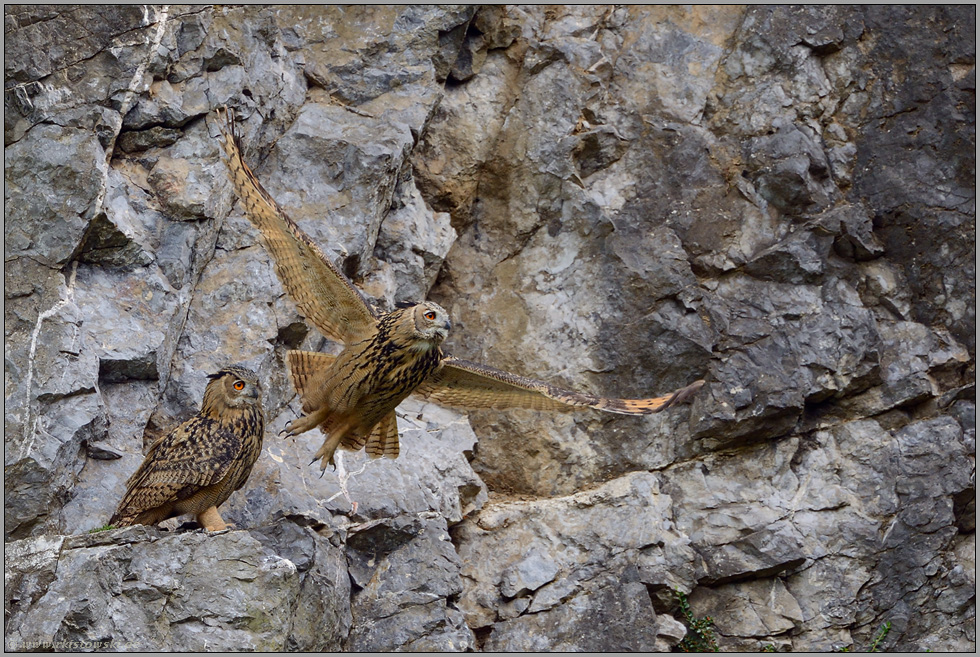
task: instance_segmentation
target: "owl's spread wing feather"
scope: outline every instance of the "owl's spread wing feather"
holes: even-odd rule
[[[416,393],[433,401],[450,406],[478,409],[495,409],[520,408],[544,411],[565,411],[587,407],[620,414],[639,415],[654,413],[687,400],[705,383],[702,379],[669,395],[650,399],[618,399],[601,397],[560,388],[544,382],[520,376],[485,365],[446,356],[438,370],[416,389]]]
[[[177,500],[186,499],[203,488],[220,482],[228,473],[236,457],[242,450],[242,437],[223,428],[213,419],[195,416],[152,445],[140,467],[127,482],[127,490],[113,518],[132,516]]]
[[[311,379],[320,372],[330,367],[336,359],[334,355],[318,352],[312,352],[297,350],[289,350],[287,354],[288,371],[295,390],[299,395],[301,400],[305,402]]]
[[[232,110],[224,110],[227,114],[226,122],[222,123],[220,110],[218,118],[222,133],[222,144],[233,183],[248,218],[260,230],[273,257],[278,277],[305,317],[325,335],[345,344],[372,331],[376,322],[375,314],[357,289],[323,253],[317,245],[285,213],[264,189],[243,159],[238,138],[234,131],[234,118]]]

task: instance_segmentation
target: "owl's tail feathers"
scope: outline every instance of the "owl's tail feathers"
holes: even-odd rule
[[[164,506],[142,511],[130,508],[117,510],[110,519],[108,524],[117,528],[141,524],[146,525],[154,525],[170,517],[170,513],[172,505],[162,505]]]
[[[695,382],[668,395],[650,399],[605,399],[593,407],[610,412],[625,414],[647,414],[660,412],[668,408],[682,404],[692,398],[705,383],[704,379]]]
[[[399,444],[399,437],[395,412],[393,411],[387,415],[374,427],[365,447],[367,454],[372,458],[379,458],[384,457],[393,459],[398,457],[400,449]]]
[[[294,387],[301,399],[305,402],[307,396],[309,384],[314,375],[330,367],[337,358],[333,355],[317,352],[311,352],[295,350],[287,351],[287,362],[289,374]]]
[[[133,515],[125,515],[118,511],[112,515],[107,524],[117,528],[127,526],[134,524],[135,516]]]
[[[139,516],[143,513],[143,509],[134,501],[134,492],[132,483],[140,471],[138,470],[130,479],[127,483],[127,490],[108,523],[110,525],[118,528],[138,524],[146,524],[139,521]]]

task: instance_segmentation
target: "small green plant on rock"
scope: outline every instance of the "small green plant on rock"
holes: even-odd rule
[[[678,589],[673,589],[673,593],[678,603],[688,629],[688,633],[676,647],[683,652],[720,652],[716,642],[713,627],[713,620],[709,615],[699,619],[695,618],[690,608],[686,595]]]
[[[865,652],[883,652],[882,645],[892,626],[891,621],[885,621],[878,629],[873,638],[869,647]],[[851,652],[851,647],[834,648],[833,652]]]
[[[882,652],[881,644],[883,643],[889,632],[892,625],[890,621],[887,621],[880,626],[869,648],[869,652]]]
[[[115,529],[117,528],[111,524],[107,524],[90,530],[86,533],[91,534],[98,533]]]

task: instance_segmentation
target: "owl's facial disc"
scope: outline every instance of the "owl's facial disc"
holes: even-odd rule
[[[231,376],[230,381],[230,386],[231,390],[229,396],[231,405],[238,406],[245,404],[253,404],[259,397],[259,386],[256,382]]]
[[[430,302],[426,302],[416,307],[416,328],[423,338],[431,340],[441,343],[446,338],[451,327],[447,312],[440,305]]]

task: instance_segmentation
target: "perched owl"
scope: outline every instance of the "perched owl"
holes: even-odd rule
[[[586,407],[630,415],[655,413],[689,398],[705,383],[701,380],[664,397],[634,400],[614,399],[579,393],[444,354],[440,347],[451,327],[447,312],[436,303],[425,302],[383,314],[375,312],[357,289],[284,212],[262,186],[243,160],[231,110],[220,110],[227,113],[222,127],[222,144],[234,186],[249,220],[261,231],[282,284],[306,318],[326,336],[345,344],[339,356],[290,350],[287,355],[291,379],[302,400],[305,416],[287,425],[286,434],[297,435],[319,426],[326,437],[316,456],[324,470],[339,446],[356,450],[364,446],[371,457],[397,457],[399,451],[395,407],[412,392],[442,404],[473,409],[525,408],[546,411],[560,411]]]
[[[264,416],[260,401],[260,389],[255,372],[234,365],[209,376],[200,412],[154,443],[138,469],[127,482],[127,490],[109,523],[118,527],[136,524],[153,524],[183,514],[194,514],[198,523],[210,532],[228,528],[216,509],[245,483],[262,449],[264,426]]]

